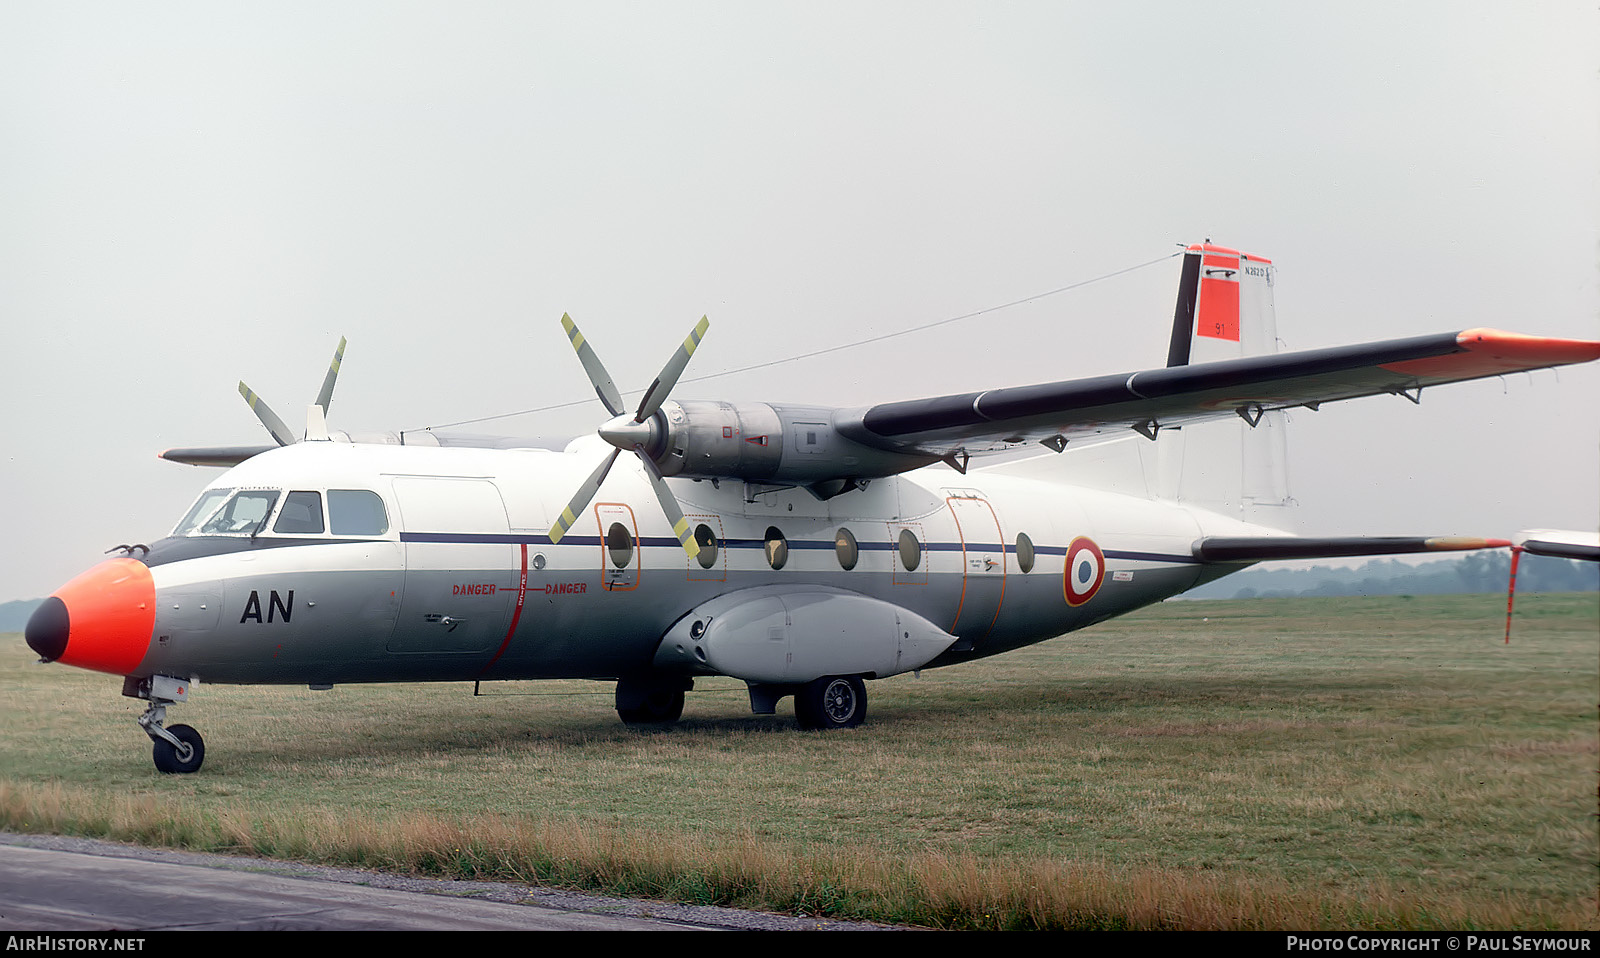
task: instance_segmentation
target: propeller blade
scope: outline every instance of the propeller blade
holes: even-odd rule
[[[294,444],[297,438],[267,404],[242,381],[239,381],[239,392],[259,419],[272,435],[278,445],[283,446]]]
[[[324,416],[326,416],[329,406],[347,342],[342,336],[315,403],[322,408]]]
[[[709,327],[709,320],[703,316],[665,366],[646,392],[634,417],[636,422],[642,422],[654,414],[668,396]]]
[[[549,538],[552,544],[558,543],[577,521],[577,516],[583,512],[596,493],[621,451],[617,448],[583,483],[548,533]]]
[[[561,322],[576,352],[602,403],[613,417],[623,415],[624,409],[620,393],[595,352],[567,314],[563,314]]]
[[[652,489],[673,531],[690,558],[696,558],[700,550],[687,520],[682,513],[674,496],[655,464],[644,452],[642,448],[636,448],[636,452],[644,466],[649,478]]]

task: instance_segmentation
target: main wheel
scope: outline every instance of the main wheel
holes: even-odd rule
[[[153,743],[153,756],[154,764],[160,772],[171,774],[184,774],[196,772],[203,762],[205,751],[203,740],[200,734],[190,726],[180,724],[169,727],[167,731],[180,741],[176,747],[164,739],[156,738]]]
[[[823,730],[855,727],[862,723],[866,715],[867,699],[864,682],[859,677],[822,677],[802,687],[795,693],[795,709],[800,728]]]
[[[654,689],[639,697],[636,704],[625,707],[619,704],[616,709],[620,718],[625,724],[663,724],[676,722],[681,716],[685,702],[685,692],[680,689]]]

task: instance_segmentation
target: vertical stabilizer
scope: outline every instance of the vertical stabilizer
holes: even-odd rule
[[[1282,528],[1288,527],[1288,491],[1284,413],[1257,411],[1253,424],[1246,418],[1161,431],[1158,438],[1158,473],[1153,483],[1165,497],[1200,505],[1244,520]],[[1184,254],[1167,363],[1168,367],[1204,363],[1277,353],[1277,340],[1273,290],[1277,274],[1270,259],[1207,243],[1189,246]]]
[[[1277,344],[1273,289],[1276,276],[1271,260],[1207,243],[1189,246],[1185,252],[1167,366],[1179,366],[1276,353]]]

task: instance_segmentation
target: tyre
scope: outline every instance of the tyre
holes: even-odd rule
[[[632,725],[647,724],[664,724],[676,722],[681,716],[685,702],[684,690],[656,689],[638,697],[635,704],[625,707],[619,704],[617,710],[620,719],[626,724]]]
[[[205,751],[203,740],[200,734],[190,726],[179,724],[167,728],[168,732],[180,741],[177,747],[163,739],[158,738],[153,741],[153,762],[160,772],[170,774],[186,774],[196,772],[203,762]]]
[[[858,677],[833,677],[820,678],[802,687],[795,695],[795,711],[800,727],[805,729],[824,730],[856,727],[862,723],[866,715],[867,699],[864,682]]]

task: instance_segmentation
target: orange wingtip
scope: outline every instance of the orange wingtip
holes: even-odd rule
[[[1460,332],[1456,338],[1459,345],[1473,352],[1483,352],[1499,357],[1556,364],[1590,361],[1600,357],[1600,341],[1573,340],[1534,336],[1509,332],[1488,328],[1475,328]]]
[[[1426,540],[1425,544],[1428,551],[1465,551],[1495,548],[1509,548],[1512,544],[1509,540],[1472,537],[1434,537]]]
[[[1448,355],[1384,364],[1383,368],[1405,374],[1454,380],[1592,361],[1600,358],[1600,341],[1573,340],[1517,334],[1489,328],[1473,328],[1458,333],[1456,340],[1463,352]]]

